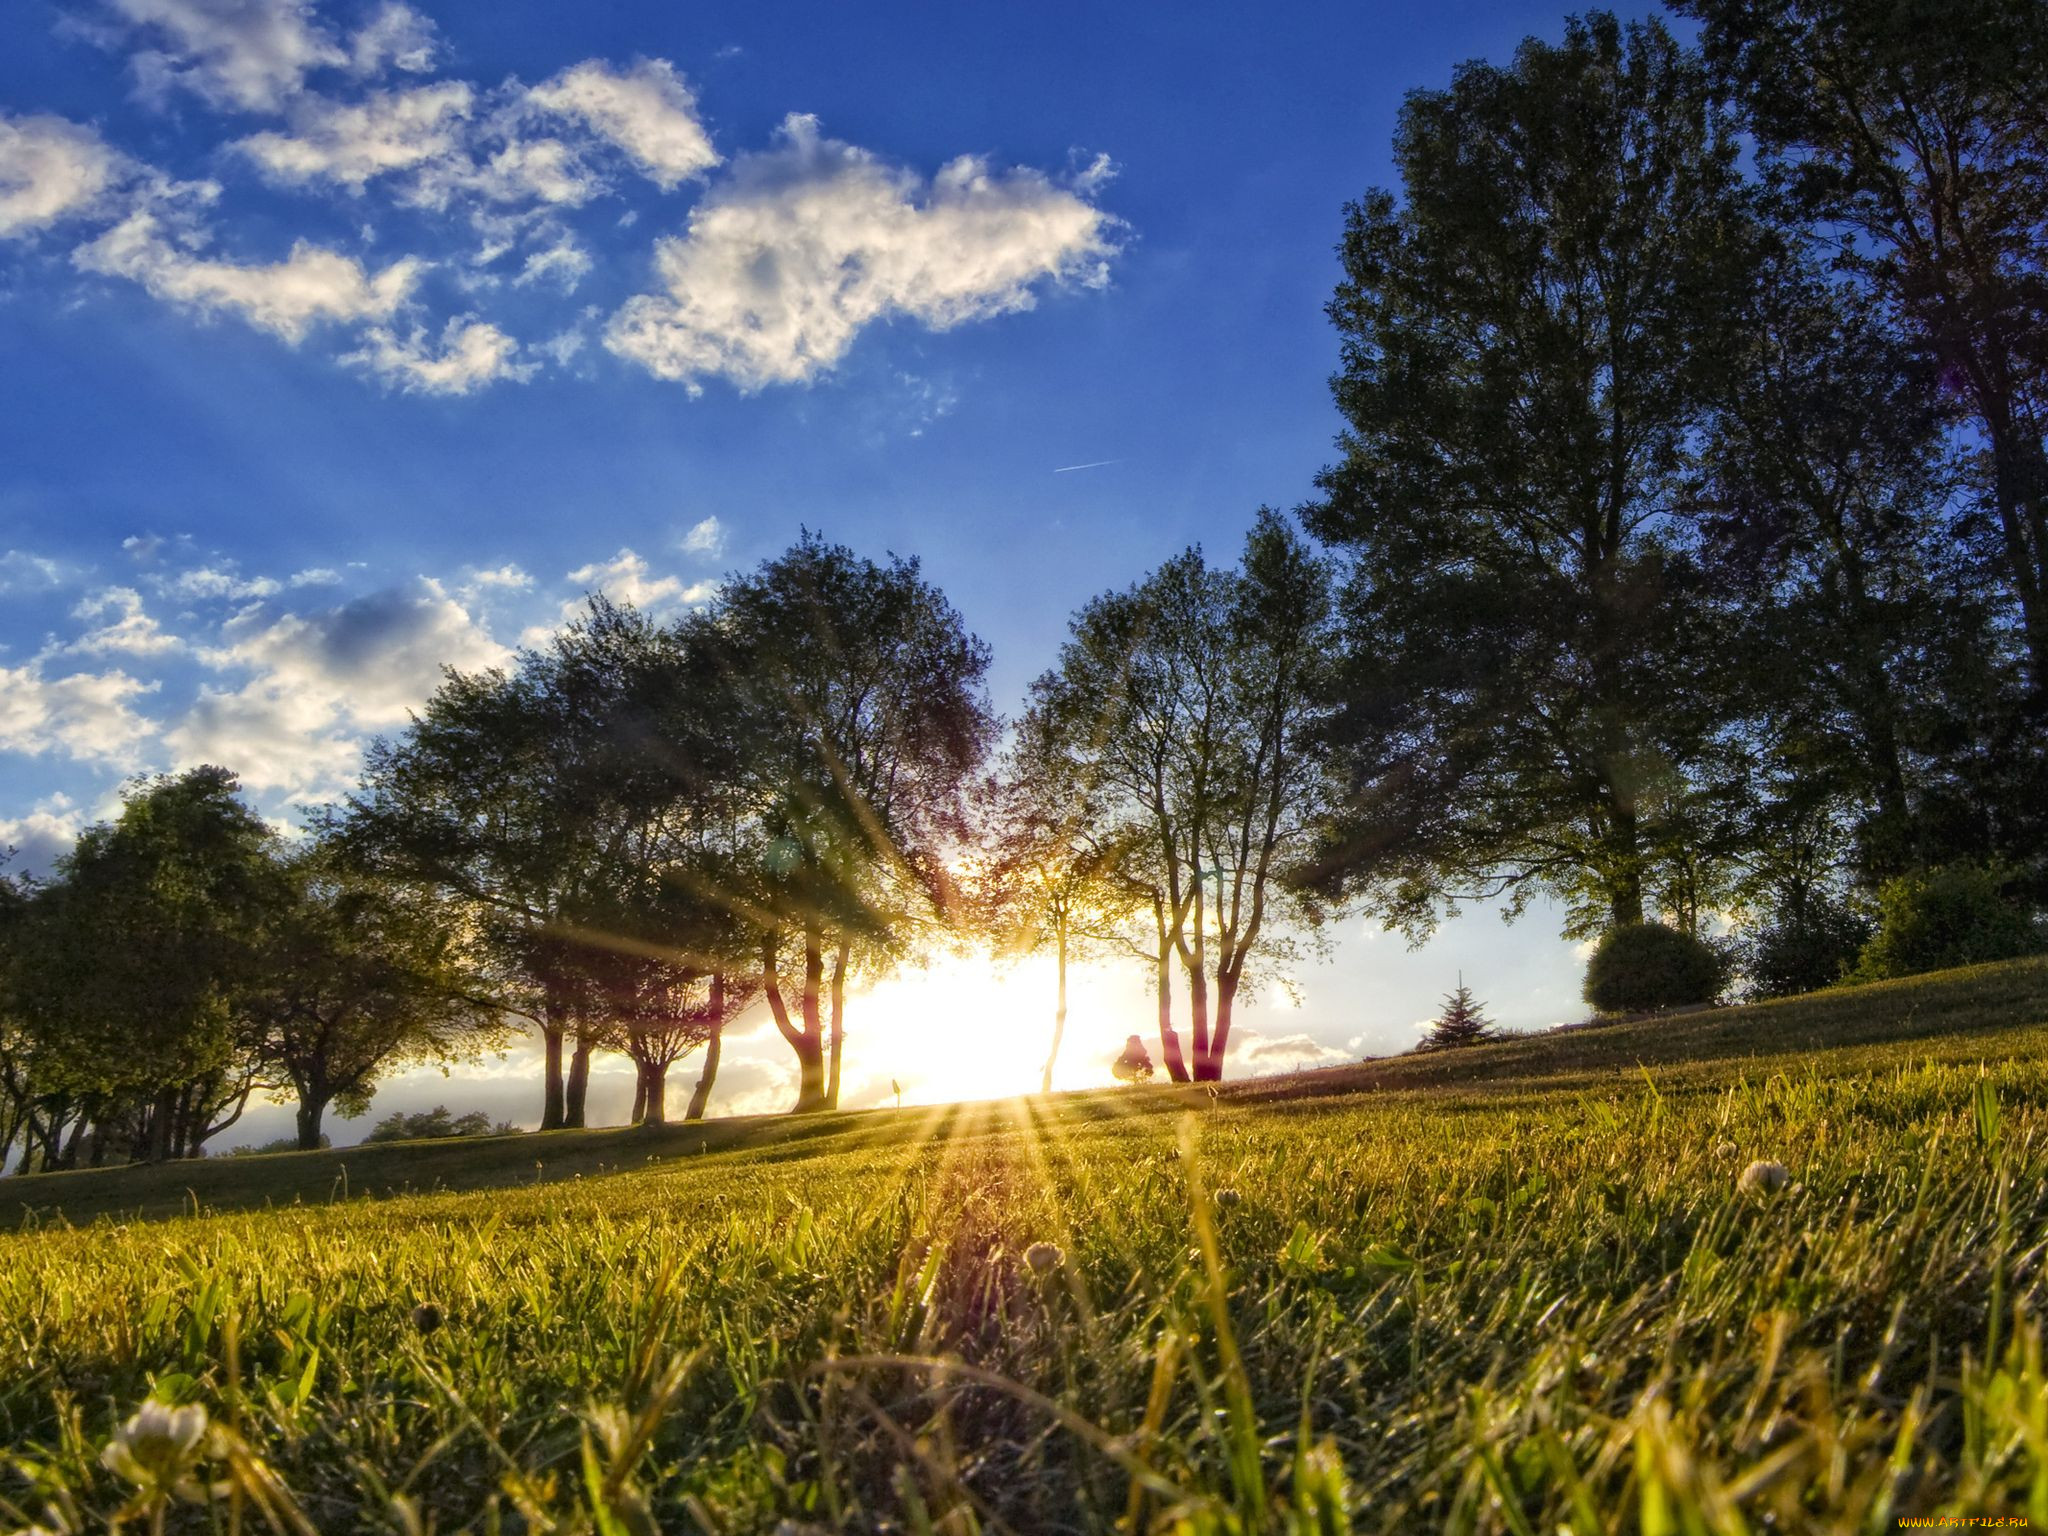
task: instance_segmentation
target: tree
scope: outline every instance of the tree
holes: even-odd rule
[[[116,819],[87,828],[33,903],[17,955],[15,998],[37,1040],[36,1091],[42,1099],[44,1164],[74,1162],[89,1125],[100,1143],[119,1130],[134,1151],[156,1161],[200,1154],[207,1139],[236,1122],[251,1093],[269,1081],[252,1003],[265,923],[284,894],[271,831],[239,797],[237,780],[225,768],[205,767],[132,783]],[[68,1118],[73,1131],[60,1148],[56,1128]]]
[[[846,985],[852,967],[885,967],[949,914],[954,903],[946,856],[966,838],[966,795],[993,737],[994,723],[983,688],[989,652],[911,559],[878,564],[808,532],[790,550],[730,582],[697,638],[716,668],[728,729],[741,744],[740,787],[761,854],[758,866],[723,894],[755,931],[762,992],[778,1031],[798,1058],[798,1111],[837,1107]],[[800,965],[795,1021],[788,1003],[788,967]]]
[[[1150,1080],[1154,1073],[1154,1067],[1142,1037],[1135,1034],[1129,1036],[1123,1050],[1112,1063],[1112,1074],[1119,1082],[1131,1084]]]
[[[297,1101],[297,1138],[303,1151],[320,1146],[323,1114],[334,1103],[347,1115],[364,1113],[380,1077],[401,1062],[456,1060],[502,1040],[504,1030],[486,979],[471,971],[453,911],[434,894],[353,873],[331,842],[309,847],[289,862],[279,907],[267,919],[250,1006],[262,1026],[260,1053],[282,1073]]]
[[[364,1138],[365,1144],[428,1139],[444,1139],[515,1134],[519,1128],[507,1122],[493,1123],[485,1111],[475,1110],[456,1116],[444,1105],[437,1104],[428,1110],[410,1112],[394,1111],[378,1122]]]
[[[1447,90],[1411,94],[1394,144],[1403,196],[1378,189],[1348,209],[1341,284],[1329,308],[1344,348],[1333,391],[1347,425],[1343,458],[1320,476],[1324,499],[1304,511],[1310,529],[1351,558],[1338,740],[1347,760],[1351,804],[1324,848],[1317,889],[1371,895],[1390,922],[1421,931],[1445,903],[1505,894],[1516,909],[1539,889],[1566,901],[1574,933],[1641,920],[1666,863],[1681,860],[1693,886],[1726,851],[1716,791],[1732,756],[1707,681],[1718,641],[1677,501],[1688,450],[1723,393],[1757,256],[1756,220],[1736,166],[1736,143],[1697,61],[1655,23],[1629,26],[1601,13],[1567,23],[1561,44],[1525,41],[1508,67],[1464,64]]]
[[[1982,450],[1984,499],[2028,654],[2036,697],[2048,689],[2048,240],[2048,11],[2032,0],[1677,0],[1676,9],[1702,22],[1702,44],[1723,86],[1740,104],[1766,173],[1808,215],[1839,235],[1834,258],[1890,310],[1921,350],[1938,400],[1967,417]]]
[[[1462,981],[1462,976],[1456,989],[1445,996],[1443,1008],[1417,1049],[1424,1051],[1455,1049],[1487,1042],[1497,1037],[1497,1030],[1484,1011],[1484,1005],[1474,999],[1470,989]]]
[[[1213,569],[1198,549],[1188,550],[1127,591],[1099,596],[1076,615],[1057,664],[1036,682],[1018,735],[1045,775],[1076,787],[1102,840],[1119,848],[1124,885],[1153,913],[1162,1051],[1174,1080],[1220,1078],[1236,1002],[1255,956],[1283,963],[1324,918],[1320,895],[1288,877],[1322,834],[1332,795],[1328,758],[1322,746],[1323,671],[1332,646],[1330,572],[1276,514],[1260,511],[1237,569]],[[1191,1067],[1185,1067],[1170,1011],[1170,964],[1177,959],[1189,984]]]

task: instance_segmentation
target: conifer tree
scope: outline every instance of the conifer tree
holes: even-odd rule
[[[1497,1038],[1496,1028],[1484,1011],[1484,1004],[1475,999],[1461,978],[1453,994],[1446,994],[1444,1007],[1419,1047],[1424,1050],[1454,1049],[1481,1043]]]

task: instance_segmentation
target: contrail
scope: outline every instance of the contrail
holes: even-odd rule
[[[1122,463],[1121,459],[1096,461],[1057,468],[1052,473],[1061,474]]]

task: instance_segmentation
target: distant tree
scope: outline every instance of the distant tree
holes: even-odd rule
[[[1757,221],[1737,165],[1738,144],[1698,62],[1660,26],[1596,14],[1566,22],[1561,43],[1524,42],[1509,66],[1461,65],[1448,88],[1409,96],[1394,144],[1403,192],[1373,191],[1347,211],[1342,282],[1329,308],[1344,349],[1333,389],[1348,427],[1307,526],[1350,558],[1339,738],[1352,784],[1348,810],[1325,846],[1319,889],[1371,895],[1390,923],[1425,931],[1446,903],[1505,895],[1514,909],[1540,889],[1566,902],[1574,934],[1643,920],[1666,864],[1682,859],[1685,891],[1709,889],[1728,829],[1715,804],[1721,781],[1743,769],[1707,678],[1719,636],[1678,503],[1688,452],[1724,394],[1759,249]]]
[[[1123,1050],[1112,1063],[1112,1074],[1120,1082],[1128,1084],[1149,1081],[1154,1074],[1154,1067],[1142,1037],[1134,1033],[1128,1037]]]
[[[410,1112],[394,1111],[378,1122],[364,1138],[366,1144],[410,1140],[447,1139],[516,1134],[519,1128],[507,1122],[493,1123],[487,1113],[478,1109],[457,1116],[444,1105],[437,1104],[430,1109]]]
[[[237,1121],[250,1095],[270,1081],[252,1003],[266,923],[284,895],[272,832],[239,797],[237,780],[223,768],[204,767],[132,784],[115,819],[87,829],[34,900],[21,939],[13,997],[38,1040],[37,1089],[45,1165],[74,1162],[88,1126],[95,1130],[95,1159],[111,1136],[150,1160],[199,1155],[208,1139]],[[60,1147],[55,1129],[68,1118],[72,1132]]]
[[[947,857],[966,837],[966,796],[993,737],[994,722],[983,688],[989,652],[911,559],[878,564],[808,532],[789,551],[730,581],[696,638],[719,675],[727,728],[742,745],[740,788],[761,849],[759,865],[725,894],[755,930],[761,983],[775,1026],[798,1059],[798,1111],[836,1108],[849,973],[860,963],[879,971],[951,915],[953,900]],[[794,1020],[789,1003],[789,965],[798,966]]]
[[[267,917],[251,989],[251,1011],[261,1028],[261,1054],[279,1070],[296,1100],[300,1149],[319,1146],[324,1112],[334,1103],[346,1114],[364,1113],[380,1077],[399,1063],[460,1060],[502,1040],[506,1032],[488,981],[469,964],[456,914],[445,900],[428,891],[352,872],[332,836],[290,859],[278,906]]]
[[[1835,262],[1864,282],[1920,347],[1937,400],[1967,418],[1982,449],[1984,503],[2029,655],[2035,693],[2048,690],[2048,288],[2048,10],[2034,0],[1673,0],[1677,10],[1700,21],[1702,45],[1722,84],[1740,104],[1766,175],[1832,235]]]
[[[1454,1049],[1484,1043],[1497,1037],[1497,1030],[1484,1011],[1484,1005],[1476,1000],[1461,978],[1455,991],[1446,995],[1443,1008],[1417,1048],[1423,1051]]]
[[[1237,1000],[1253,959],[1282,964],[1318,931],[1325,914],[1320,894],[1288,878],[1324,833],[1333,794],[1321,709],[1333,636],[1329,570],[1276,514],[1260,511],[1236,569],[1211,567],[1199,549],[1185,551],[1133,588],[1094,599],[1076,615],[1056,666],[1036,681],[1018,737],[1055,782],[1077,786],[1099,839],[1127,850],[1117,861],[1125,883],[1154,916],[1161,1041],[1170,1076],[1208,1082],[1221,1076]],[[1177,959],[1190,987],[1191,1063],[1185,1068],[1170,1012],[1170,965]]]

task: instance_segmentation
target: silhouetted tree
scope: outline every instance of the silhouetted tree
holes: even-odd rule
[[[1416,1049],[1426,1051],[1460,1048],[1485,1042],[1496,1037],[1496,1028],[1484,1012],[1484,1005],[1476,1000],[1461,978],[1458,987],[1443,1000],[1445,1005]]]
[[[1330,307],[1344,350],[1333,388],[1348,428],[1307,525],[1351,557],[1340,738],[1352,778],[1351,807],[1325,851],[1319,889],[1372,893],[1389,922],[1426,930],[1443,903],[1506,894],[1515,907],[1541,888],[1569,904],[1573,932],[1641,920],[1666,854],[1680,852],[1698,876],[1725,851],[1717,781],[1740,768],[1704,680],[1718,639],[1676,504],[1687,453],[1724,391],[1759,250],[1756,222],[1736,164],[1736,143],[1697,61],[1655,23],[1625,26],[1601,12],[1567,22],[1562,43],[1524,42],[1510,65],[1464,64],[1447,90],[1414,92],[1403,107],[1395,147],[1403,194],[1376,189],[1347,211],[1343,280]]]
[[[863,960],[877,970],[905,951],[929,924],[945,919],[951,898],[945,857],[964,840],[966,792],[993,736],[994,722],[983,691],[988,651],[911,559],[878,564],[807,532],[788,552],[729,582],[698,638],[718,670],[729,729],[743,746],[738,774],[760,851],[760,864],[727,897],[755,931],[761,986],[777,1029],[799,1059],[798,1111],[835,1107],[848,970]],[[800,968],[794,1019],[786,985],[792,962]]]
[[[1112,1074],[1119,1081],[1127,1084],[1148,1081],[1154,1074],[1154,1067],[1142,1037],[1135,1034],[1129,1036],[1123,1050],[1112,1063]]]

